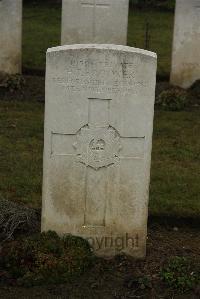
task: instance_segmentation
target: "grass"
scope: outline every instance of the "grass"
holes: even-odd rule
[[[170,65],[171,59],[172,44],[173,32],[173,23],[174,17],[173,13],[169,12],[157,11],[141,11],[137,10],[135,11],[130,11],[129,16],[128,39],[128,45],[140,48],[145,48],[145,41],[146,23],[149,22],[149,33],[150,37],[148,50],[156,52],[158,56],[158,75],[163,76],[169,75],[170,71],[171,63]]]
[[[200,199],[199,201],[200,187],[199,181],[200,173],[200,141],[199,136],[200,126],[199,109],[189,111],[175,112],[157,111],[155,116],[153,146],[150,197],[150,213],[154,215],[186,216],[197,217],[200,213]],[[26,204],[26,205],[41,208],[42,165],[43,137],[43,104],[34,102],[10,102],[0,101],[0,113],[1,117],[0,122],[0,153],[1,159],[0,178],[0,189],[1,195],[5,198]]]
[[[57,5],[44,4],[40,3],[41,4],[28,4],[24,5],[23,34],[23,67],[31,69],[45,69],[45,55],[47,48],[59,45],[60,44],[61,22],[61,7]],[[162,76],[169,75],[170,70],[171,52],[173,29],[173,13],[170,12],[130,10],[129,17],[128,40],[128,45],[143,48],[145,47],[145,25],[148,21],[150,32],[150,38],[149,49],[158,53],[158,74]]]
[[[41,203],[41,189],[42,167],[43,130],[43,108],[41,104],[28,102],[13,102],[9,103],[5,102],[0,102],[0,112],[1,116],[0,123],[0,155],[1,161],[0,166],[0,185],[1,195],[9,199],[16,201],[20,201],[30,206],[39,207]]]
[[[150,212],[154,215],[198,216],[200,212],[200,202],[199,197],[200,191],[199,176],[200,178],[199,161],[200,144],[199,135],[200,128],[199,109],[191,111],[179,112],[166,112],[162,111],[156,112],[153,145],[152,165],[150,195]],[[43,105],[35,102],[8,102],[0,101],[0,108],[1,117],[0,122],[0,155],[1,159],[0,174],[0,186],[1,194],[6,198],[24,203],[30,206],[41,207],[42,163],[43,133]],[[37,4],[24,4],[23,35],[23,67],[31,69],[45,69],[45,53],[47,48],[60,44],[61,7],[57,5]],[[168,75],[170,70],[173,21],[173,13],[168,12],[131,10],[129,14],[128,45],[145,48],[145,24],[149,22],[150,34],[149,49],[158,53],[158,75]]]
[[[36,4],[32,4],[24,5],[23,12],[23,67],[31,69],[45,69],[45,57],[47,48],[60,45],[61,23],[61,8],[57,5],[43,4],[41,3],[40,5]]]
[[[177,112],[156,111],[155,119],[153,145],[150,200],[150,211],[155,215],[186,216],[184,217],[191,216],[198,217],[200,213],[200,186],[199,182],[200,172],[200,143],[199,134],[200,126],[199,109],[191,111]]]

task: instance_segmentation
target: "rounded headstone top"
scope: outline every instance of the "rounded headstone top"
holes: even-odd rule
[[[134,53],[143,55],[151,57],[156,59],[157,58],[157,54],[153,52],[146,50],[138,48],[120,45],[110,44],[75,44],[71,45],[67,45],[49,48],[47,51],[47,55],[48,53],[64,51],[77,50],[85,50],[89,49],[102,50],[107,50],[125,52],[130,53]]]

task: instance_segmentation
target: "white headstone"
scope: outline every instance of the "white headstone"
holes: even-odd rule
[[[175,24],[174,27],[173,53],[172,57],[171,80],[171,84],[186,88],[190,87],[197,79],[200,79],[200,14],[200,0],[176,0]]]
[[[67,44],[94,43],[104,43],[126,45],[127,41],[128,12],[129,4],[129,0],[62,0],[62,34],[61,41],[62,45]]]
[[[22,0],[0,0],[0,72],[4,72],[10,74],[21,73],[21,46],[22,40],[21,42],[22,34]]]
[[[150,171],[154,107],[154,98],[156,75],[156,54],[147,51],[123,46],[105,45],[73,45],[48,49],[47,55],[45,127],[43,197],[42,226],[42,231],[53,230],[61,234],[69,233],[87,238],[94,248],[98,255],[112,256],[120,252],[124,252],[136,257],[141,257],[145,255],[148,206],[148,195]]]

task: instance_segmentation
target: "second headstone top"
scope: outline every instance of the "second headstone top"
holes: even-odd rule
[[[61,43],[64,44],[95,43],[109,43],[126,45],[127,41],[128,12],[129,4],[129,0],[62,0],[62,34]]]

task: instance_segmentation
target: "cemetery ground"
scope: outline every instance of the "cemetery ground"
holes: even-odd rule
[[[5,273],[5,269],[0,271],[2,280],[0,298],[60,298],[173,298],[198,298],[199,294],[198,284],[193,285],[193,276],[199,271],[200,263],[199,247],[200,249],[199,226],[200,203],[199,198],[200,191],[199,176],[199,160],[200,142],[199,138],[200,124],[198,100],[193,100],[193,104],[181,111],[167,111],[157,108],[155,113],[150,194],[150,215],[147,248],[147,258],[143,261],[136,261],[125,256],[120,256],[110,260],[96,259],[92,261],[92,265],[85,269],[84,273],[74,278],[68,283],[55,285],[32,286],[30,295],[30,286],[35,284],[34,280],[27,283],[29,288],[20,285],[18,281]],[[0,106],[1,154],[0,183],[1,197],[8,200],[27,207],[34,208],[40,216],[41,202],[42,169],[43,135],[44,102],[44,77],[30,76],[24,76],[24,80],[19,81],[15,78],[13,83],[9,83],[6,88],[0,88]],[[28,229],[14,233],[17,239],[32,234]],[[160,82],[157,86],[157,94],[167,87],[168,83]],[[23,242],[19,239],[18,246],[22,246]],[[11,246],[17,247],[15,242]],[[20,89],[14,89],[19,85]],[[39,231],[39,226],[35,231]]]
[[[188,217],[198,219],[200,212],[200,204],[199,197],[200,191],[199,176],[200,172],[199,165],[199,156],[200,146],[199,133],[200,129],[199,104],[198,98],[193,104],[182,111],[166,111],[159,109],[155,110],[153,146],[151,174],[150,195],[150,211],[153,216]],[[0,88],[0,107],[1,117],[0,121],[1,139],[1,156],[2,158],[0,171],[1,177],[0,186],[2,196],[10,200],[21,202],[30,207],[36,208],[40,208],[41,203],[43,136],[44,106],[44,77],[32,76],[25,76],[25,83],[22,83],[22,90],[12,90],[13,86],[6,88]],[[160,81],[157,85],[157,93],[160,93],[167,84]],[[13,83],[15,87],[16,82]]]
[[[17,280],[16,269],[12,269],[12,265],[20,267],[27,273],[27,267],[32,266],[26,256],[22,256],[24,249],[24,239],[32,238],[32,231],[24,227],[15,232],[15,241],[5,243],[4,257],[8,254],[8,247],[11,258],[7,266],[7,273],[0,263],[0,298],[177,298],[199,298],[200,244],[199,231],[200,199],[199,201],[200,187],[199,181],[200,173],[200,141],[199,137],[200,127],[200,118],[199,93],[193,96],[192,104],[180,111],[167,111],[157,108],[155,112],[150,192],[150,215],[148,228],[147,255],[146,259],[137,261],[127,256],[118,256],[112,259],[105,260],[93,257],[86,249],[86,259],[80,260],[82,273],[76,268],[77,256],[81,251],[74,252],[70,249],[64,256],[75,271],[75,275],[68,282],[56,285],[43,283],[37,287],[35,278],[23,281]],[[1,198],[35,210],[40,216],[41,204],[42,170],[44,99],[44,77],[30,75],[24,76],[25,82],[18,77],[6,82],[6,86],[0,88],[0,155],[1,159],[0,172],[0,192]],[[60,6],[25,5],[24,15],[23,65],[26,72],[44,73],[45,57],[46,48],[59,44],[60,26]],[[148,13],[136,11],[134,17],[130,12],[128,41],[129,45],[144,48],[145,44],[145,20],[148,15],[150,26],[150,37],[149,48],[157,52],[159,59],[158,73],[160,77],[167,77],[170,68],[171,45],[173,22],[173,13],[154,11]],[[52,275],[61,279],[52,263],[54,246],[46,254],[46,260],[51,262],[47,267],[46,280]],[[166,82],[159,82],[157,86],[157,93],[169,86]],[[33,248],[38,239],[34,237],[36,241],[32,240]],[[40,231],[36,224],[35,232]],[[45,250],[49,243],[39,251]],[[17,257],[15,248],[19,248]],[[15,253],[12,257],[12,247]],[[11,276],[12,271],[16,274]]]

